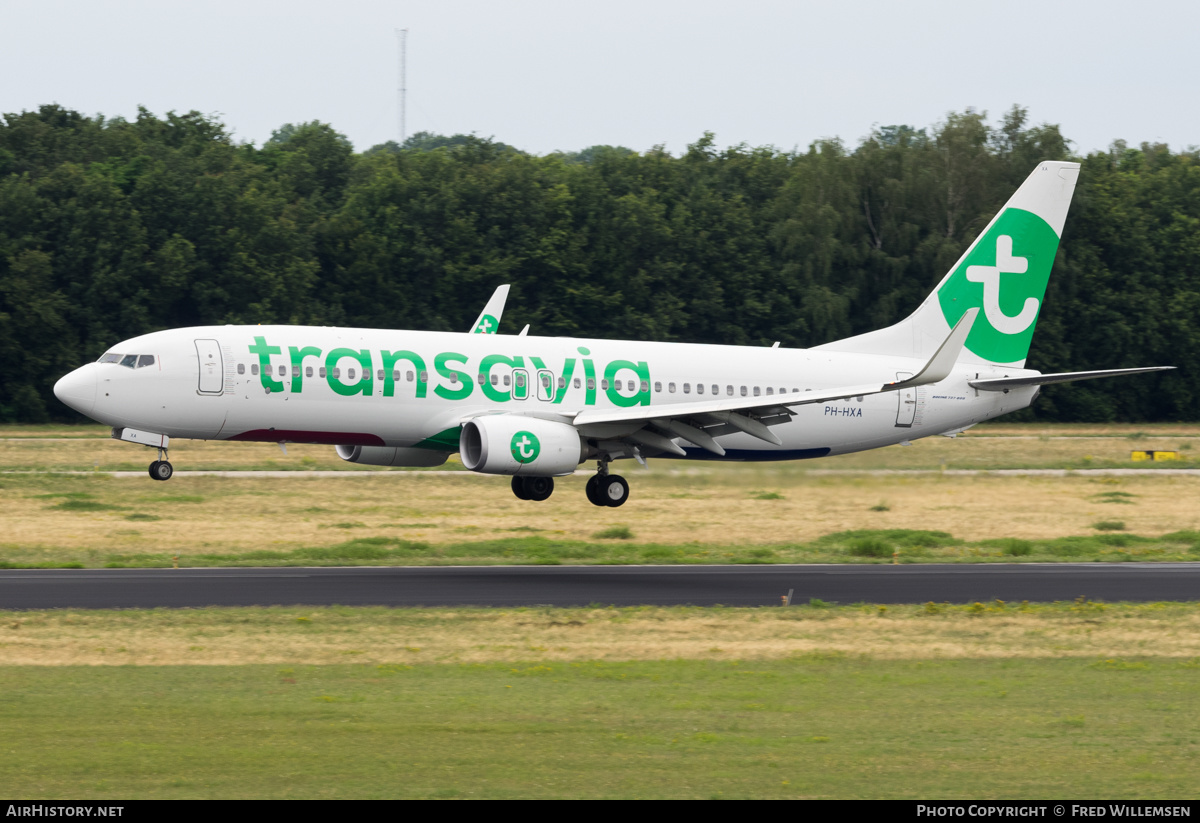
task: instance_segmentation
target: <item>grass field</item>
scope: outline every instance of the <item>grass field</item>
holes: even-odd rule
[[[1139,798],[1194,797],[1200,783],[1200,603],[1103,604],[1081,603],[831,607],[821,602],[771,609],[432,609],[312,608],[0,612],[0,782],[11,796],[32,798],[377,797],[644,797]],[[593,508],[582,498],[583,477],[563,478],[554,497],[541,505],[516,501],[503,478],[393,471],[368,473],[339,461],[328,448],[184,442],[171,452],[178,469],[292,469],[295,477],[178,476],[168,484],[108,475],[100,470],[143,469],[150,452],[109,440],[96,428],[9,428],[0,432],[0,563],[9,566],[286,565],[480,563],[948,562],[1200,560],[1200,477],[871,475],[877,469],[1129,467],[1132,448],[1177,449],[1188,458],[1200,426],[1150,427],[979,427],[970,435],[809,463],[724,466],[653,461],[651,471],[621,466],[634,485],[630,503],[618,510]],[[317,468],[348,470],[339,477],[302,476]]]
[[[7,612],[0,615],[0,665],[221,665],[306,663],[439,664],[548,663],[674,659],[715,660],[767,660],[814,654],[868,656],[875,660],[1084,658],[1141,657],[1200,659],[1200,603],[1103,604],[1086,601],[1054,604],[1009,603],[831,606],[819,603],[782,608],[683,608],[482,609],[302,608]]]
[[[393,472],[332,477],[177,477],[168,484],[106,475],[0,475],[0,566],[318,565],[331,564],[855,562],[930,562],[1200,560],[1200,476],[1082,477],[811,475],[797,469],[730,465],[681,474],[655,470],[629,474],[635,491],[621,510],[594,508],[583,499],[583,477],[562,478],[555,496],[542,504],[515,500],[505,478]]]
[[[1200,788],[1197,605],[1072,603],[1049,605],[980,604],[976,607],[729,609],[543,609],[521,610],[252,609],[7,614],[0,641],[0,781],[15,798],[337,797],[883,797],[902,798],[1193,797]],[[40,665],[11,665],[32,653]]]
[[[772,469],[785,475],[812,470],[887,469],[1122,468],[1200,468],[1200,424],[1093,425],[983,424],[956,438],[931,437],[916,441],[909,447],[898,446],[818,460],[779,465]],[[0,471],[145,471],[154,453],[143,447],[112,440],[108,428],[97,426],[0,426]],[[276,444],[178,440],[172,441],[171,458],[177,470],[250,470],[305,471],[309,470],[386,471],[377,467],[363,467],[340,460],[331,446],[288,444],[286,456]],[[1131,462],[1130,452],[1147,449],[1178,451],[1182,460],[1165,463]],[[707,464],[659,459],[652,461],[655,472],[709,472]],[[462,469],[454,458],[442,469]]]

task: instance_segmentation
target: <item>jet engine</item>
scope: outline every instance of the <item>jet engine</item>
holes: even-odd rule
[[[448,454],[442,451],[417,448],[371,446],[358,446],[336,445],[336,451],[339,457],[346,461],[359,464],[383,466],[426,467],[440,466],[446,462]]]
[[[572,425],[513,414],[498,414],[477,417],[464,424],[460,438],[460,454],[463,465],[470,470],[490,474],[530,476],[560,476],[572,473],[587,454],[586,444]]]

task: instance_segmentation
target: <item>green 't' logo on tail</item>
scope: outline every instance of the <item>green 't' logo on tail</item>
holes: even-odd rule
[[[988,360],[1005,363],[1023,360],[1027,354],[1060,238],[1047,223],[1034,213],[1009,207],[976,243],[971,251],[937,293],[946,322],[953,327],[968,309],[978,307],[981,311],[966,342],[966,347],[975,354]]]
[[[485,314],[481,317],[477,326],[474,330],[474,333],[491,334],[496,334],[498,327],[498,320],[493,316],[489,314]]]
[[[532,462],[537,458],[540,452],[540,443],[536,435],[527,431],[518,431],[513,436],[510,443],[510,447],[513,457],[518,463],[525,464]]]

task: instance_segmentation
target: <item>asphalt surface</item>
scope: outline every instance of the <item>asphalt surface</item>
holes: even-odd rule
[[[834,603],[893,603],[1072,600],[1082,596],[1094,600],[1200,600],[1200,564],[1123,564],[887,565],[498,567],[386,567],[191,569],[0,570],[0,609],[93,608],[131,608],[276,605],[486,606],[682,605],[779,606],[782,596],[793,590],[792,603],[807,603],[811,597]]]

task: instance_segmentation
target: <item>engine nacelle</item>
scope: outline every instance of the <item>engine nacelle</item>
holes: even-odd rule
[[[339,457],[346,461],[359,464],[383,466],[426,467],[438,466],[445,463],[448,457],[446,452],[436,450],[416,448],[369,446],[358,446],[336,445],[336,451]]]
[[[475,418],[464,424],[460,438],[460,454],[463,465],[470,470],[491,474],[531,476],[558,476],[572,473],[586,456],[586,445],[575,428],[567,424],[513,414],[495,414]]]

